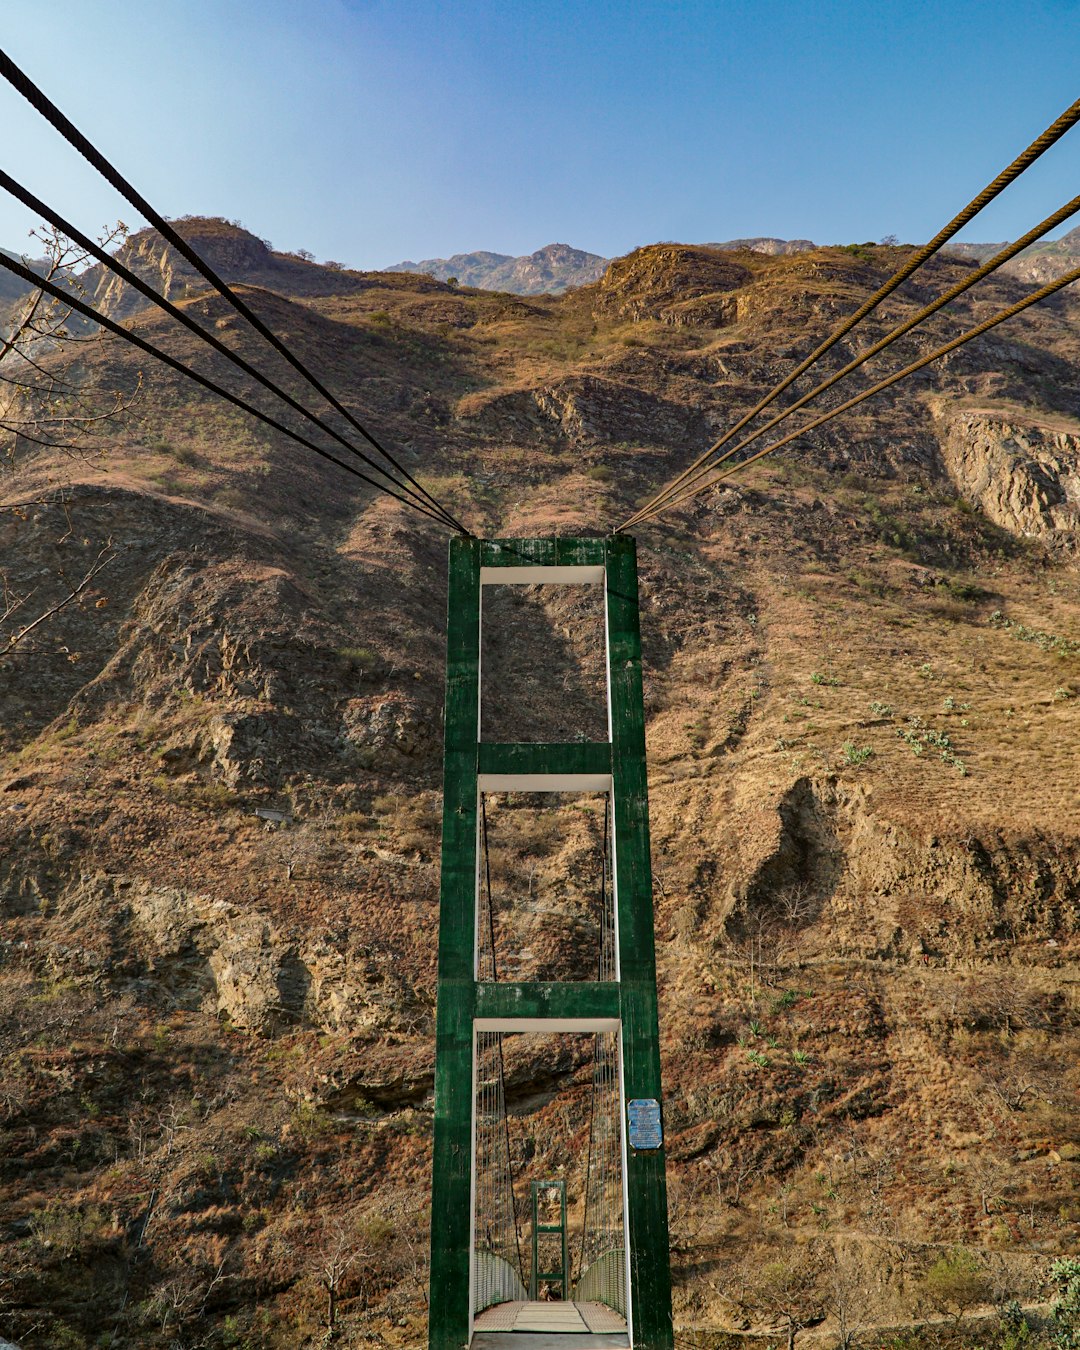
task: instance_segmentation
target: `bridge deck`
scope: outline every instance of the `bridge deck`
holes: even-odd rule
[[[625,1320],[617,1313],[598,1302],[509,1302],[496,1305],[477,1315],[474,1322],[473,1350],[610,1350],[629,1346]]]

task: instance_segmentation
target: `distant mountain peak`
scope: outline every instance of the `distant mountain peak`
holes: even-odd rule
[[[598,280],[607,267],[609,259],[560,243],[551,243],[528,255],[515,256],[485,251],[455,254],[449,258],[426,259],[419,262],[405,261],[383,271],[425,273],[443,282],[454,276],[461,285],[527,295],[557,293]]]

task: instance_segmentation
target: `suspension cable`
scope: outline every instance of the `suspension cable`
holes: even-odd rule
[[[687,478],[773,401],[931,257],[936,253],[977,214],[1080,120],[1079,98],[1019,155],[930,241],[915,251],[908,259],[867,301],[771,390],[759,403],[741,418],[686,469],[651,498],[618,529],[629,529],[644,512],[670,499]]]
[[[659,509],[665,511],[692,497],[702,494],[720,482],[852,408],[955,350],[1033,305],[1080,279],[1080,268],[1076,268],[957,338],[818,417],[753,455],[732,464],[703,485],[686,489]]]
[[[199,255],[173,227],[93,145],[4,51],[0,49],[0,74],[140,213],[260,334],[381,455],[439,511],[448,514],[438,503],[288,348],[258,316]],[[455,526],[467,534],[466,530],[455,521]]]
[[[848,364],[783,410],[744,439],[698,469],[689,473],[684,489],[700,481],[720,465],[737,456],[740,452],[872,358],[996,270],[1031,244],[1080,210],[1080,194],[997,254],[940,296],[858,355]],[[647,521],[666,508],[662,505],[637,513],[635,523]]]
[[[307,419],[403,492],[421,502],[417,493],[344,437],[323,419],[286,392],[213,334],[194,321],[189,314],[158,293],[146,282],[6,173],[0,168],[0,186],[46,220],[86,252],[248,375]],[[439,512],[453,528],[460,529],[458,522],[440,505]]]
[[[34,287],[44,290],[68,306],[180,373],[340,468],[366,482],[377,490],[422,513],[445,527],[446,522],[432,510],[386,487],[351,465],[336,458],[324,449],[250,403],[219,385],[55,284],[40,276],[0,251],[0,265]]]

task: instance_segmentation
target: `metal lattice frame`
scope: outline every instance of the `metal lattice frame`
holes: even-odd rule
[[[603,1032],[617,1048],[618,1152],[622,1175],[622,1230],[626,1234],[624,1302],[632,1344],[647,1350],[672,1350],[672,1334],[664,1149],[629,1147],[622,1124],[628,1099],[661,1099],[635,543],[628,535],[605,539],[451,540],[450,568],[433,1179],[430,1350],[459,1350],[471,1340],[475,1251],[475,1045],[478,1034],[511,1031]],[[607,791],[612,813],[614,920],[612,939],[614,977],[576,983],[496,982],[480,979],[479,800],[483,791]],[[609,741],[604,743],[484,744],[479,742],[481,591],[484,583],[604,584],[608,679]],[[596,1274],[616,1288],[608,1254]]]

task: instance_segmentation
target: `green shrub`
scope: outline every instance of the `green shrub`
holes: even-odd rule
[[[368,668],[378,665],[380,659],[379,655],[371,649],[361,646],[345,646],[337,649],[338,656],[355,664]]]
[[[844,758],[847,764],[856,767],[863,765],[873,756],[874,752],[871,746],[857,747],[853,741],[844,742],[843,751]]]
[[[985,1300],[989,1292],[989,1280],[974,1256],[963,1248],[958,1248],[940,1257],[927,1271],[922,1280],[923,1293],[930,1304],[941,1311],[948,1311],[959,1317],[971,1307]]]
[[[990,616],[988,621],[991,626],[1009,632],[1019,640],[1033,644],[1045,651],[1051,651],[1063,656],[1071,656],[1080,654],[1080,642],[1040,630],[1030,628],[1007,617],[1000,610],[996,610]]]
[[[55,1204],[31,1213],[29,1224],[32,1237],[41,1250],[66,1259],[83,1248],[97,1234],[104,1224],[104,1217],[101,1210],[94,1206],[84,1209]]]
[[[1050,1264],[1049,1277],[1056,1295],[1052,1308],[1053,1327],[1052,1342],[1058,1350],[1080,1350],[1080,1259],[1073,1257],[1063,1257]]]

